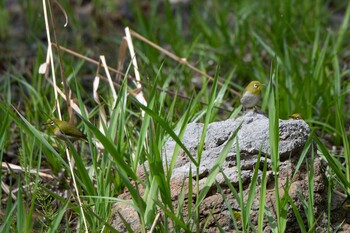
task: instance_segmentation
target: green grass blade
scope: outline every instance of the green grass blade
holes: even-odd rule
[[[247,227],[249,219],[249,218],[246,216],[250,214],[246,214],[247,210],[244,202],[243,193],[243,186],[242,179],[238,179],[239,191],[239,197],[237,200],[241,208],[242,220],[241,219],[242,225],[242,231],[245,232],[247,231]],[[236,157],[238,177],[241,177],[241,160],[239,146],[239,142],[237,137],[236,139]]]
[[[348,136],[345,130],[343,115],[339,105],[337,103],[336,110],[336,119],[338,123],[343,141],[344,151],[345,163],[346,179],[349,184],[350,182],[350,145]],[[350,196],[350,186],[348,186],[346,187],[346,191]]]
[[[166,121],[164,120],[156,113],[149,108],[143,105],[136,100],[135,100],[132,98],[134,104],[135,104],[143,110],[162,126],[166,131],[181,147],[189,157],[192,162],[197,166],[199,166],[198,165],[197,161],[196,161],[188,150],[184,145],[179,138],[175,133],[170,127]]]
[[[151,181],[150,189],[146,197],[146,202],[147,204],[144,215],[144,218],[146,222],[146,225],[151,225],[154,219],[155,214],[154,213],[155,209],[155,205],[154,200],[157,200],[158,196],[158,185],[156,179],[157,178],[153,178],[152,183]]]
[[[183,116],[177,124],[180,128],[178,136],[181,139],[183,136],[184,135],[187,124],[190,118],[190,116],[193,112],[194,110],[194,106],[193,101],[190,101],[189,106]],[[168,174],[172,174],[172,172],[175,166],[177,157],[178,157],[181,146],[178,144],[176,144],[168,170]],[[168,182],[170,182],[170,176],[167,178],[169,179]]]
[[[296,219],[298,223],[300,228],[300,232],[305,233],[307,232],[304,224],[303,219],[300,214],[298,209],[291,197],[290,197],[287,192],[287,195],[286,193],[285,197],[288,201],[289,203],[292,208],[292,210]]]
[[[259,36],[256,32],[252,32],[252,34],[257,40],[266,50],[270,55],[272,57],[276,58],[278,63],[281,65],[283,65],[282,59],[280,58],[275,50],[266,43],[264,41],[261,36]]]
[[[221,152],[220,152],[219,156],[213,165],[213,166],[208,176],[198,197],[198,201],[196,202],[195,209],[198,209],[199,206],[204,199],[213,183],[214,182],[217,175],[220,170],[220,167],[223,163],[224,162],[227,155],[232,148],[233,143],[238,131],[240,128],[239,126],[233,133],[227,141]]]
[[[315,222],[314,210],[313,206],[314,208],[314,154],[313,145],[311,145],[311,155],[309,168],[308,185],[308,199],[307,218],[309,227],[313,226]]]
[[[10,232],[11,226],[13,224],[14,220],[13,221],[15,213],[15,212],[17,209],[18,202],[12,203],[12,199],[8,197],[5,211],[5,215],[3,219],[3,223],[0,227],[0,232]],[[13,191],[11,190],[10,190],[11,192]]]
[[[349,2],[346,9],[345,15],[344,15],[342,23],[339,30],[337,38],[335,43],[334,48],[335,53],[337,53],[339,52],[345,38],[345,36],[349,26],[350,16],[350,2]]]
[[[223,199],[226,206],[227,207],[230,214],[231,219],[233,223],[234,227],[236,231],[239,231],[238,224],[237,226],[237,221],[241,219],[239,218],[237,218],[237,211],[234,212],[231,206],[231,203],[228,202],[226,196],[223,191],[219,183],[217,181],[216,184],[217,189],[221,195],[221,196]],[[238,213],[240,216],[241,218],[241,213]],[[226,176],[225,180],[225,182],[227,178]]]
[[[155,200],[155,202],[164,213],[167,216],[174,221],[177,226],[182,228],[185,232],[192,232],[188,229],[187,225],[172,212],[167,209],[163,204],[163,203],[157,200]]]
[[[209,102],[206,115],[205,118],[203,127],[202,132],[201,138],[198,146],[197,155],[197,164],[200,164],[201,158],[207,131],[210,120],[212,116],[212,111],[214,106],[216,93],[217,89],[218,75],[218,68],[217,68],[213,83],[211,92],[210,93]]]
[[[104,147],[110,154],[114,160],[114,161],[117,165],[116,168],[125,185],[127,186],[130,193],[133,199],[133,201],[137,202],[142,213],[146,206],[146,205],[140,196],[139,192],[136,190],[130,182],[129,177],[135,181],[139,181],[139,178],[137,176],[125,162],[123,158],[120,155],[115,147],[115,145],[106,137],[93,125],[87,120],[84,118],[82,118],[86,125],[94,134],[97,139],[102,143]]]
[[[25,215],[26,217],[26,209],[24,205],[24,202],[22,194],[22,187],[19,187],[18,192],[17,198],[16,203],[17,201],[17,207],[16,224],[17,232],[28,232],[29,228],[28,230],[26,224],[27,221]],[[18,180],[20,181],[20,179]],[[20,183],[22,182],[18,182]]]
[[[258,232],[262,232],[263,230],[264,219],[265,213],[266,195],[266,190],[267,178],[266,174],[267,168],[267,157],[265,157],[264,162],[262,177],[260,187],[261,187],[260,190],[259,207],[258,216],[258,226],[257,230]]]
[[[54,220],[52,221],[50,226],[49,227],[47,232],[50,233],[54,233],[59,231],[60,224],[67,210],[68,204],[68,202],[66,202],[66,204],[60,208],[57,212]]]
[[[250,219],[250,214],[252,205],[255,198],[255,192],[258,185],[257,185],[259,170],[260,166],[261,154],[261,149],[258,155],[256,164],[255,164],[253,176],[251,180],[249,192],[247,201],[246,202],[246,207],[245,216],[243,216],[243,218]],[[263,195],[266,195],[264,192]]]
[[[75,164],[77,175],[78,175],[77,178],[80,184],[86,192],[87,195],[97,195],[97,194],[92,181],[83,162],[81,157],[77,152],[73,144],[69,141],[67,141],[67,143],[69,147],[70,154],[74,157]]]
[[[350,187],[350,183],[349,182],[344,175],[340,169],[342,167],[340,163],[330,154],[328,150],[325,146],[317,136],[314,136],[314,139],[319,149],[320,150],[327,161],[330,167],[335,173],[338,179],[339,179],[346,190]],[[350,195],[349,192],[348,195]]]

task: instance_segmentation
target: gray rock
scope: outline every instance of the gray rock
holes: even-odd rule
[[[236,159],[236,140],[227,155],[225,161],[222,165],[221,170],[228,178],[234,187],[238,187],[239,179],[243,184],[244,201],[248,199],[251,180],[260,150],[262,156],[266,158],[268,165],[267,174],[266,207],[274,214],[276,200],[275,199],[274,175],[271,169],[269,133],[269,119],[264,115],[253,112],[249,112],[237,119],[211,123],[208,127],[199,170],[199,189],[201,190],[212,168],[231,135],[240,127],[237,135],[241,160],[241,176],[238,176],[238,171]],[[310,132],[308,125],[302,120],[279,120],[279,146],[280,164],[278,176],[278,188],[279,196],[283,195],[285,187],[290,183],[289,195],[305,221],[305,214],[300,197],[308,198],[308,185],[309,171],[305,161],[297,172],[291,185],[292,176],[296,170],[296,165]],[[226,203],[230,203],[232,208],[239,209],[239,204],[232,194],[224,180],[222,173],[218,173],[216,180],[221,187],[225,196],[226,202],[213,184],[200,206],[200,226],[207,224],[206,232],[219,232],[217,222],[225,231],[232,232],[234,228]],[[186,154],[180,148],[171,177],[170,186],[174,209],[178,206],[178,200],[181,190],[185,191],[185,203],[181,210],[186,220],[188,198],[189,178],[190,167],[194,177],[196,169]],[[314,163],[314,215],[318,220],[317,231],[326,230],[327,216],[326,218],[327,189],[323,179],[322,164],[320,158],[315,158]],[[203,129],[203,124],[193,123],[187,125],[182,141],[194,157],[196,156]],[[130,211],[117,203],[115,208],[120,215],[127,216],[130,220],[132,229],[139,230],[141,226],[137,220],[137,213],[130,214]],[[252,224],[257,227],[260,189],[258,182],[250,215]],[[163,150],[164,165],[169,164],[172,159],[176,143],[170,138],[165,144]],[[290,207],[287,214],[287,227],[286,232],[300,232],[299,226]],[[112,225],[121,230],[123,224],[117,214]],[[271,230],[265,217],[264,232],[270,232]],[[144,169],[139,169],[139,177],[145,177]],[[258,180],[261,180],[262,171],[258,170]],[[128,192],[122,195],[122,199],[128,199]],[[139,187],[142,196],[143,189]],[[195,185],[191,188],[195,191]],[[262,163],[259,168],[262,170]]]
[[[269,156],[270,151],[269,132],[269,119],[264,115],[253,112],[248,113],[234,120],[230,119],[225,121],[211,123],[208,127],[199,171],[201,176],[210,171],[226,142],[232,134],[241,125],[237,135],[238,139],[239,148],[241,156],[241,166],[243,170],[253,170],[260,150],[263,156]],[[310,131],[308,125],[302,120],[280,120],[279,123],[280,136],[279,147],[280,160],[283,161],[294,156],[298,156],[302,150],[308,137]],[[183,143],[195,158],[197,153],[197,148],[200,141],[203,129],[203,124],[197,123],[190,123],[187,127],[184,135],[182,139]],[[195,166],[187,156],[177,156],[176,165],[173,171],[172,177],[180,176],[187,177],[191,165],[194,172]],[[164,148],[164,158],[170,163],[176,144],[175,140],[169,139]],[[231,151],[227,156],[226,162],[223,166],[224,170],[236,165],[236,143],[235,141]]]

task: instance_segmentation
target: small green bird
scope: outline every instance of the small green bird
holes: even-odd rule
[[[295,113],[291,115],[290,114],[289,118],[295,120],[304,120],[303,116],[299,113]]]
[[[87,140],[87,138],[85,134],[84,134],[78,129],[73,125],[68,122],[64,121],[62,121],[54,117],[48,119],[46,124],[47,126],[48,124],[55,136],[63,140],[67,140],[68,139],[73,142],[80,139],[85,140]]]
[[[247,85],[240,101],[244,108],[247,109],[254,108],[257,104],[259,101],[261,97],[261,92],[262,86],[265,84],[262,84],[258,81],[252,81]]]

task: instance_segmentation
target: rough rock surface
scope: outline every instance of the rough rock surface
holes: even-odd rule
[[[240,127],[237,135],[241,160],[241,177],[238,177],[238,173],[236,161],[236,139],[221,168],[223,172],[229,179],[232,185],[237,188],[239,179],[243,181],[244,199],[247,200],[250,187],[250,183],[260,150],[263,157],[267,157],[268,164],[267,175],[266,207],[271,210],[273,216],[275,212],[275,195],[274,178],[269,157],[270,148],[269,143],[269,120],[266,116],[253,112],[249,112],[237,119],[211,123],[208,128],[199,171],[199,188],[201,189],[212,167],[230,136]],[[279,120],[279,141],[280,167],[278,175],[279,195],[282,196],[287,183],[290,183],[300,156],[308,137],[310,131],[308,126],[303,120]],[[225,203],[222,195],[218,191],[214,183],[200,207],[200,213],[201,220],[205,221],[210,214],[212,215],[204,232],[220,232],[215,221],[217,221],[225,231],[230,232],[234,231],[234,226],[228,208]],[[314,161],[314,216],[318,220],[316,228],[317,232],[323,232],[327,226],[327,189],[323,176],[321,159],[316,157]],[[190,166],[194,172],[195,167],[184,152],[180,150],[171,178],[171,193],[174,201],[173,205],[176,209],[178,197],[184,185],[187,192]],[[302,216],[302,219],[306,221],[305,212],[302,205],[301,195],[307,200],[308,196],[308,179],[309,173],[308,158],[305,159],[296,175],[291,185],[288,193]],[[191,123],[186,128],[182,141],[192,155],[196,155],[202,132],[203,124]],[[134,231],[138,232],[141,229],[136,212],[121,203],[117,203],[116,210],[126,221],[130,223]],[[241,209],[224,181],[222,173],[218,173],[216,180],[220,185],[227,201],[233,209]],[[250,216],[253,225],[257,226],[259,203],[260,187],[257,186]],[[287,214],[287,225],[286,232],[300,232],[299,226],[290,207]],[[163,151],[163,160],[171,160],[176,143],[171,139],[166,144]],[[123,232],[123,223],[117,215],[112,225]],[[264,228],[265,233],[272,231],[265,217]],[[185,198],[186,205],[182,208],[185,216],[187,212],[187,198]],[[130,198],[128,193],[124,193],[119,197],[125,199]],[[144,176],[143,170],[139,169],[139,176]],[[259,181],[263,172],[259,172],[258,179]],[[261,171],[263,166],[261,161]],[[188,193],[184,194],[188,198]]]

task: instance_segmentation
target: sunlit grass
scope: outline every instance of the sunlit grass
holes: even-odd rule
[[[30,41],[36,41],[38,46],[36,57],[30,74],[23,75],[16,67],[10,67],[0,77],[0,156],[2,160],[11,153],[15,153],[17,163],[23,168],[23,172],[1,171],[0,176],[9,186],[10,193],[1,191],[1,199],[7,198],[2,207],[4,217],[0,221],[0,232],[26,231],[51,232],[70,232],[70,216],[76,223],[75,227],[84,230],[84,220],[76,198],[78,192],[90,232],[116,231],[111,227],[112,207],[116,197],[125,189],[130,193],[130,199],[127,203],[134,208],[139,217],[143,232],[149,231],[161,210],[161,218],[155,230],[159,232],[168,231],[168,221],[172,222],[176,232],[199,231],[199,207],[213,183],[228,152],[236,139],[234,133],[228,141],[209,175],[203,190],[193,189],[199,182],[198,169],[189,170],[188,177],[197,177],[196,181],[189,178],[188,190],[181,190],[177,207],[173,205],[170,184],[171,176],[179,151],[183,150],[197,168],[199,168],[208,123],[239,114],[238,98],[228,90],[243,91],[242,86],[252,80],[258,80],[266,84],[263,93],[262,110],[269,115],[271,156],[276,186],[279,166],[278,119],[285,119],[294,112],[300,112],[313,130],[299,161],[296,173],[305,159],[309,159],[309,198],[303,201],[307,219],[303,219],[288,193],[283,197],[276,199],[276,218],[272,218],[265,206],[266,176],[266,159],[259,156],[257,161],[265,161],[262,175],[257,230],[251,227],[250,212],[255,189],[251,189],[247,203],[243,199],[241,182],[237,191],[223,174],[228,187],[240,204],[240,212],[228,207],[235,229],[261,232],[266,216],[273,232],[282,232],[286,227],[286,209],[290,206],[303,233],[314,229],[317,219],[313,212],[313,161],[318,155],[326,161],[329,169],[326,174],[328,189],[328,217],[330,222],[330,197],[335,187],[346,195],[350,195],[349,95],[350,91],[349,72],[346,58],[349,53],[348,34],[350,11],[350,3],[329,4],[322,1],[263,1],[207,1],[193,0],[186,4],[172,5],[168,2],[152,1],[146,10],[136,1],[131,1],[129,12],[133,17],[122,22],[143,36],[176,54],[215,78],[213,82],[165,56],[144,42],[134,40],[147,106],[142,105],[134,96],[133,87],[126,79],[117,87],[117,99],[114,100],[107,82],[102,81],[98,94],[103,104],[97,105],[92,96],[92,83],[86,83],[85,76],[93,77],[96,73],[96,66],[63,53],[63,65],[69,86],[73,91],[73,96],[82,115],[75,117],[78,125],[88,136],[88,142],[78,142],[79,146],[54,139],[41,125],[53,114],[55,99],[52,87],[37,68],[45,61],[46,45],[39,41],[39,31],[45,26],[36,12],[42,9],[40,3],[21,2],[29,28],[33,28]],[[80,38],[75,38],[74,33],[80,34],[83,29],[69,3],[64,0],[62,4],[70,17],[70,38],[74,38],[68,43],[64,29],[58,28],[61,43],[73,49],[88,49]],[[196,154],[191,154],[180,140],[189,122],[204,122],[203,132]],[[169,137],[177,143],[169,165],[162,161],[162,150]],[[62,184],[65,190],[71,190],[70,181],[74,176],[78,189],[66,198],[51,188],[55,182]],[[0,38],[6,36],[10,25],[0,1],[0,18],[4,19],[0,26]],[[331,137],[332,145],[344,147],[343,154],[334,154],[323,140],[324,136]],[[147,176],[143,181],[137,174],[137,168],[146,160],[148,164]],[[38,172],[45,168],[55,179],[45,183]],[[66,147],[75,161],[74,173],[70,171],[66,155]],[[43,196],[54,200],[58,208],[51,209],[41,201]],[[339,27],[333,25],[331,16],[343,12]],[[95,1],[96,12],[101,12],[104,7],[116,5]],[[254,188],[257,182],[258,162],[255,168],[251,184]],[[65,101],[59,98],[62,105],[63,119],[68,119]],[[119,39],[102,40],[111,42],[112,50],[117,50]],[[187,197],[188,211],[186,219],[181,212]],[[105,109],[108,124],[102,121],[100,107]],[[127,64],[124,70],[128,75],[133,75],[132,67]],[[237,144],[237,165],[240,173],[239,142]],[[159,89],[169,90],[180,95],[170,95]],[[30,173],[31,168],[38,171],[36,175]],[[103,147],[102,151],[97,146],[98,140]],[[95,22],[90,22],[96,30]],[[317,146],[317,154],[312,149]]]

